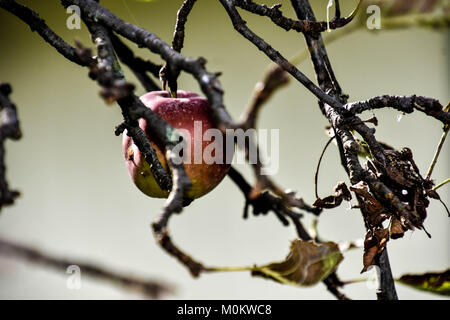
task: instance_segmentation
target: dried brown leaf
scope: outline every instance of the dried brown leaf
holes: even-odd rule
[[[407,229],[403,227],[402,223],[401,222],[398,218],[394,217],[391,218],[390,237],[393,239],[397,239],[403,237],[404,234]]]
[[[390,214],[378,200],[371,194],[368,185],[363,181],[351,186],[349,189],[359,195],[364,201],[361,205],[362,205],[364,210],[367,214],[367,219],[370,225],[376,226],[383,222],[385,219],[389,218]]]
[[[334,189],[335,193],[334,195],[331,195],[324,198],[323,199],[319,198],[313,203],[313,206],[321,208],[334,208],[338,206],[342,203],[343,200],[350,201],[352,198],[351,194],[349,190],[344,182],[340,182]]]
[[[389,240],[389,232],[388,228],[384,229],[378,228],[373,233],[369,230],[366,234],[366,237],[364,243],[363,266],[361,273],[367,271],[370,266],[375,264],[376,259],[382,252],[385,249],[387,241]]]

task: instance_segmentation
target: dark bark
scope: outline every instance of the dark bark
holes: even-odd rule
[[[11,102],[9,96],[12,92],[12,89],[10,85],[5,83],[0,83],[0,210],[4,206],[13,204],[15,200],[20,194],[18,191],[10,189],[6,177],[5,152],[5,139],[17,140],[21,138],[22,134],[15,104]]]

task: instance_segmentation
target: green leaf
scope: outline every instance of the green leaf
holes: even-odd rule
[[[412,287],[421,290],[441,295],[450,296],[450,268],[445,271],[441,272],[433,272],[417,275],[412,275],[410,274],[404,275],[400,278],[396,280],[401,283]]]
[[[369,157],[367,158],[373,159],[370,149],[367,143],[363,140],[356,138],[356,142],[358,143],[359,147],[358,152],[358,156],[364,158]]]
[[[299,286],[310,286],[315,284],[324,279],[334,271],[343,259],[343,257],[336,243],[332,242],[317,244],[312,241],[305,241],[297,239],[291,243],[290,252],[284,261],[277,263],[273,263],[263,266],[256,266],[252,268],[252,275],[271,279],[284,284],[289,284]]]
[[[445,112],[450,112],[450,101],[444,109]]]

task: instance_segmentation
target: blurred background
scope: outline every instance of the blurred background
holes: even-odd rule
[[[114,136],[114,127],[122,121],[117,105],[106,106],[98,94],[99,86],[87,77],[88,71],[66,60],[15,16],[0,9],[0,82],[9,82],[13,88],[12,100],[16,103],[24,136],[19,142],[6,142],[7,177],[11,187],[19,189],[22,194],[14,206],[3,209],[0,218],[0,237],[36,247],[59,256],[92,262],[119,272],[148,277],[172,284],[177,292],[163,298],[186,299],[334,299],[322,283],[310,288],[297,288],[253,277],[246,272],[202,275],[199,279],[193,279],[184,267],[160,249],[153,237],[150,224],[157,216],[165,201],[146,197],[135,188],[125,167],[121,149],[121,138]],[[352,101],[361,100],[383,94],[409,95],[416,94],[437,98],[445,105],[449,98],[449,32],[412,28],[393,31],[359,30],[327,46],[330,59],[341,85]],[[273,214],[242,219],[243,195],[227,177],[213,192],[198,200],[172,219],[170,227],[174,241],[199,261],[215,266],[244,266],[282,260],[287,254],[290,241],[296,237],[294,226],[283,227]],[[199,0],[188,20],[183,54],[194,57],[203,56],[208,60],[207,70],[224,72],[220,79],[225,92],[225,105],[233,117],[237,120],[250,98],[252,90],[269,65],[269,59],[235,31],[219,2]],[[258,125],[261,129],[280,129],[280,169],[273,179],[285,188],[293,189],[310,204],[314,201],[314,169],[327,138],[324,128],[329,122],[321,115],[314,96],[293,79],[289,85],[276,93],[263,110]],[[0,256],[0,299],[132,299],[142,297],[101,281],[82,278],[81,290],[69,290],[66,285],[68,274]],[[394,276],[444,270],[450,266],[449,241],[449,218],[440,202],[431,201],[425,226],[432,236],[429,240],[423,231],[407,232],[404,238],[389,242],[389,255]],[[398,122],[399,111],[377,110],[377,138],[397,148],[410,147],[421,172],[426,173],[442,131],[440,123],[420,113],[407,114]],[[123,19],[153,32],[166,42],[171,42],[177,11],[183,0],[141,2],[133,0],[107,1],[102,4]],[[322,238],[336,242],[363,238],[365,233],[359,210],[350,210],[346,203],[335,209],[326,211],[320,216],[319,231]],[[268,19],[243,14],[249,26],[288,58],[306,49],[302,35],[277,28]],[[85,25],[79,31],[66,28],[67,13],[57,1],[20,1],[37,11],[53,30],[73,45],[76,37],[86,46],[92,46]],[[319,180],[319,195],[329,195],[338,181],[349,181],[339,161],[337,147],[332,144],[323,158]],[[337,274],[344,280],[362,278],[362,248],[346,252]],[[438,183],[450,176],[449,164],[450,144],[447,140],[434,172],[434,178]],[[344,292],[354,299],[375,299],[375,293],[363,282],[345,287]],[[399,299],[438,299],[443,297],[420,292],[397,284]],[[179,82],[179,89],[200,92],[199,87],[191,76],[182,73]],[[312,1],[318,19],[326,19],[326,0]],[[132,46],[136,53],[155,62],[161,61],[147,50]],[[308,60],[298,65],[306,75],[314,79],[312,64]],[[450,184],[440,188],[441,199],[450,205]],[[246,166],[236,167],[252,182],[252,171]],[[349,14],[357,1],[342,3],[344,13]],[[282,0],[284,14],[294,17],[288,1]],[[137,80],[126,70],[128,80],[138,85]],[[308,225],[312,219],[306,214],[303,222]],[[362,118],[372,117],[370,111]],[[136,92],[143,95],[142,87]],[[276,1],[266,1],[270,6]]]

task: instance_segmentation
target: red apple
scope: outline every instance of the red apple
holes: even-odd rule
[[[225,159],[226,152],[223,152],[223,160],[216,164],[204,159],[203,152],[210,145],[209,149],[219,146],[209,144],[220,144],[220,148],[225,151],[225,136],[220,132],[222,139],[210,139],[214,141],[204,141],[203,136],[207,130],[216,128],[211,115],[211,109],[208,100],[194,93],[179,90],[176,98],[171,98],[167,91],[156,91],[147,93],[140,97],[141,101],[172,126],[177,129],[184,129],[179,131],[184,137],[186,144],[190,144],[190,152],[186,153],[184,163],[185,170],[192,183],[192,187],[186,196],[191,199],[199,198],[212,190],[220,183],[227,173],[230,167],[229,161]],[[131,138],[124,132],[123,137],[123,151],[128,170],[134,183],[142,192],[151,197],[162,198],[168,198],[169,192],[160,188],[151,172],[150,167]],[[164,168],[168,170],[167,164],[162,147],[152,137],[146,120],[140,118],[139,126],[146,134],[148,139],[156,151],[159,160]],[[198,125],[201,124],[201,131]]]

